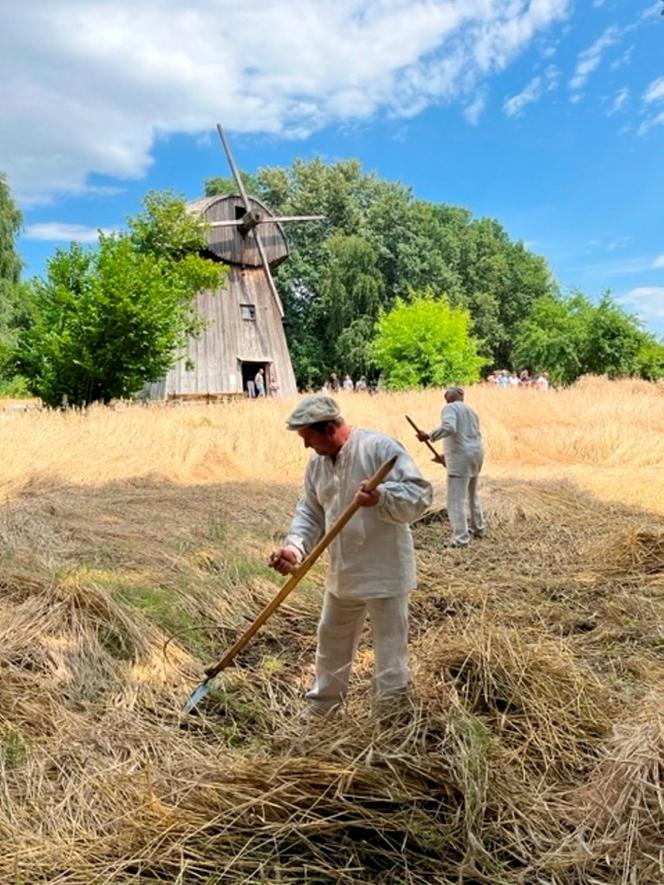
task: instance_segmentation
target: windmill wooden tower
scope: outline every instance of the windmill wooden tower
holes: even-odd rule
[[[277,392],[284,397],[294,395],[297,391],[283,326],[283,307],[270,270],[288,258],[288,246],[283,224],[294,221],[322,220],[325,216],[276,216],[260,201],[247,195],[222,127],[218,123],[217,128],[239,193],[198,199],[188,204],[188,210],[199,215],[209,226],[206,256],[229,265],[229,273],[220,289],[200,292],[196,298],[196,308],[206,325],[199,335],[190,337],[177,362],[162,380],[148,386],[147,395],[153,399],[191,399],[210,400],[246,393],[259,370],[263,370],[266,393]]]

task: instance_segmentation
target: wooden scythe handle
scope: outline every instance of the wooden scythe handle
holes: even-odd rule
[[[444,456],[437,452],[429,440],[424,440],[425,443],[434,456],[436,461],[443,464],[445,467],[445,460]],[[404,415],[406,419],[414,430],[419,434],[419,429],[413,421],[408,415]]]
[[[230,665],[235,657],[246,645],[259,629],[270,617],[308,572],[318,558],[361,506],[353,499],[331,527],[303,560],[285,584],[268,604],[263,609],[253,622],[217,663],[205,669],[206,681],[212,679],[222,670]],[[395,455],[381,466],[370,479],[362,484],[365,491],[373,491],[387,476],[393,468],[398,456]]]

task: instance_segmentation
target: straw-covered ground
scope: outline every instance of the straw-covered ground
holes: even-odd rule
[[[442,549],[449,528],[438,510],[414,526],[421,582],[412,600],[413,706],[396,720],[375,720],[370,711],[370,644],[362,645],[347,712],[323,727],[298,721],[303,689],[310,679],[324,565],[318,566],[220,681],[199,716],[183,720],[179,708],[207,665],[230,644],[282,582],[264,563],[297,498],[303,455],[280,428],[289,403],[63,416],[29,415],[0,419],[5,497],[0,513],[0,883],[301,883],[643,885],[664,882],[664,520],[654,510],[662,502],[664,434],[661,388],[594,385],[592,397],[576,389],[544,400],[493,391],[475,394],[493,450],[483,488],[491,533],[467,552]],[[346,399],[352,420],[408,436],[397,423],[404,410],[433,427],[439,397]],[[592,456],[575,403],[606,410],[605,442],[585,483],[580,469]],[[642,509],[611,480],[628,473],[627,449],[638,452],[638,436],[649,449],[633,466],[636,478],[652,473]],[[538,439],[536,408],[544,437],[555,426],[577,429],[575,462],[568,440]],[[624,418],[622,442],[607,424],[612,407]],[[441,479],[420,450],[408,443],[432,478]],[[579,487],[610,488],[610,503]],[[600,440],[597,413],[586,426]],[[533,428],[523,448],[524,423]],[[521,423],[504,420],[510,408]]]

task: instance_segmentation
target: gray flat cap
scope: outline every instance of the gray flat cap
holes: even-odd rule
[[[451,386],[446,389],[446,394],[448,394],[463,397],[464,395],[464,388],[457,386]]]
[[[323,421],[333,421],[341,418],[339,407],[334,399],[326,395],[314,394],[306,397],[301,400],[286,421],[287,429],[295,430]]]

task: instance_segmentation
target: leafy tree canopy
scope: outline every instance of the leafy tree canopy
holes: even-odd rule
[[[16,249],[16,238],[21,228],[22,222],[22,217],[12,198],[8,184],[0,173],[0,339],[4,341],[7,337],[17,305],[19,294],[19,283],[22,264]]]
[[[198,256],[205,243],[204,225],[186,212],[184,201],[171,195],[152,193],[144,200],[144,211],[129,221],[129,233],[107,236],[101,234],[95,250],[86,250],[74,243],[66,250],[59,250],[48,264],[47,279],[33,281],[32,300],[29,320],[19,337],[14,362],[34,393],[52,405],[58,405],[65,396],[69,402],[77,405],[134,394],[147,382],[157,380],[168,370],[187,335],[201,327],[192,299],[198,290],[218,286],[223,270],[218,264]]]
[[[368,366],[367,349],[360,346],[362,337],[370,336],[379,308],[390,309],[397,297],[408,298],[409,290],[447,292],[450,305],[470,310],[472,333],[482,341],[482,351],[490,363],[509,364],[517,324],[526,316],[534,300],[557,291],[545,260],[510,239],[502,226],[493,219],[474,219],[468,209],[416,199],[409,188],[364,172],[359,161],[349,160],[327,164],[318,159],[311,161],[296,160],[290,167],[261,168],[254,176],[243,176],[247,191],[266,203],[278,215],[323,214],[326,222],[288,225],[291,258],[277,269],[276,279],[285,308],[285,325],[298,382],[319,381],[331,371],[358,373]],[[207,195],[238,191],[232,180],[219,178],[206,181]]]
[[[390,389],[398,390],[419,387],[472,383],[478,381],[485,359],[479,354],[480,342],[470,335],[470,316],[467,309],[451,306],[445,297],[437,297],[429,290],[422,293],[413,293],[408,302],[398,297],[390,310],[381,312],[377,325],[377,333],[372,350],[376,365],[382,370],[386,386]]]
[[[555,383],[572,384],[582,373],[607,374],[613,377],[639,375],[653,379],[664,375],[664,347],[642,329],[640,322],[620,308],[608,293],[595,305],[583,294],[576,292],[569,296],[546,296],[536,301],[529,315],[519,326],[514,350],[515,362],[518,366],[528,367],[535,371],[547,370]]]

